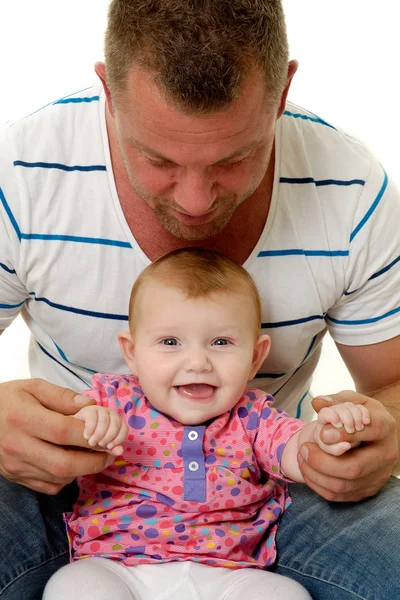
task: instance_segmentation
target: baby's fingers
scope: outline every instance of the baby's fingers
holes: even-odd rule
[[[369,417],[369,413],[365,406],[361,405],[357,405],[350,402],[346,402],[337,406],[337,410],[342,422],[345,429],[347,433],[353,433],[356,431],[361,431],[365,428],[363,427],[370,422]]]
[[[114,441],[118,435],[120,430],[120,426],[122,421],[118,414],[114,412],[110,411],[109,416],[109,424],[107,429],[99,443],[100,446],[109,448],[111,443],[112,447],[116,445]]]
[[[95,431],[96,430],[98,415],[98,411],[93,406],[94,410],[88,411],[85,414],[85,423],[83,435],[85,440],[89,440]]]
[[[332,407],[328,407],[322,408],[318,414],[318,419],[319,423],[324,424],[331,424],[338,428],[342,427],[342,421],[337,410],[336,406]]]
[[[107,444],[107,448],[110,449],[122,443],[127,437],[129,429],[126,423],[120,419],[119,420],[119,429],[114,439],[113,439]]]
[[[99,444],[102,439],[106,433],[109,426],[110,418],[110,413],[107,409],[97,410],[97,421],[95,430],[92,434],[88,441],[89,445],[93,447]]]

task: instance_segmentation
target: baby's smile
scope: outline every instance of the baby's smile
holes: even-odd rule
[[[189,384],[173,386],[178,394],[186,399],[197,401],[205,402],[210,401],[215,397],[215,393],[218,388],[215,386],[203,383],[193,383]]]

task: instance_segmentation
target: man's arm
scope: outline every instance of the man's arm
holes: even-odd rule
[[[298,456],[300,469],[306,483],[320,495],[328,500],[346,502],[357,501],[376,494],[383,486],[391,475],[398,472],[398,438],[400,419],[400,336],[374,345],[351,347],[338,344],[339,351],[354,379],[357,391],[344,391],[331,395],[331,400],[336,404],[348,401],[356,403],[364,403],[371,415],[371,425],[360,432],[350,434],[327,425],[322,429],[321,438],[326,443],[336,443],[340,441],[361,442],[360,446],[340,457],[336,457],[325,454],[316,444],[307,443],[303,445]],[[331,404],[323,398],[314,398],[313,405],[317,412]]]
[[[400,335],[387,341],[376,344],[354,347],[337,344],[338,349],[354,381],[357,392],[364,395],[379,400],[394,418],[396,422],[397,439],[400,444]],[[393,467],[393,474],[400,475],[400,458]]]

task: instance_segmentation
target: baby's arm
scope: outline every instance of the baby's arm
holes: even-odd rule
[[[84,433],[84,437],[92,447],[99,446],[98,450],[102,449],[106,452],[118,456],[123,453],[123,449],[120,444],[125,440],[128,434],[128,426],[118,414],[112,410],[105,407],[92,405],[83,408],[72,416],[85,422]]]
[[[354,447],[350,442],[339,442],[335,444],[324,444],[320,437],[320,433],[325,424],[331,424],[338,428],[344,427],[348,433],[352,433],[363,430],[365,426],[370,423],[369,411],[361,404],[354,404],[350,402],[345,402],[331,407],[323,408],[318,414],[318,420],[309,423],[303,428],[292,436],[286,445],[281,458],[281,468],[283,473],[290,479],[297,482],[305,482],[298,466],[297,456],[302,443],[309,442],[317,443],[320,448],[326,452],[335,456],[339,456]]]

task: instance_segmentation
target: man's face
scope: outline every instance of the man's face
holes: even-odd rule
[[[240,97],[226,110],[204,116],[184,113],[169,100],[158,87],[151,72],[134,67],[129,75],[125,101],[115,108],[114,115],[118,142],[131,186],[139,197],[152,209],[163,226],[176,237],[188,240],[203,240],[216,235],[227,225],[237,207],[254,193],[264,178],[271,156],[273,144],[277,111],[267,110],[265,85],[260,74],[256,71],[246,80]]]

